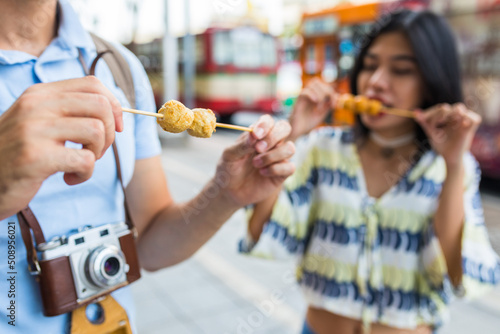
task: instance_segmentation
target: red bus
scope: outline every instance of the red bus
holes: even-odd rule
[[[194,91],[196,107],[210,108],[221,116],[228,116],[240,110],[272,113],[278,110],[279,106],[276,95],[276,81],[278,65],[278,54],[277,43],[274,37],[252,26],[243,26],[234,28],[209,28],[203,33],[195,36],[196,40],[196,74]],[[182,42],[179,50],[182,54]]]
[[[277,99],[277,89],[276,84],[278,65],[278,47],[276,39],[271,35],[253,26],[241,26],[232,28],[209,28],[204,32],[195,36],[195,45],[196,73],[194,85],[194,102],[196,107],[212,109],[220,117],[228,118],[237,111],[255,111],[267,113],[273,113],[279,110],[280,105]],[[162,41],[158,39],[149,43],[134,45],[134,50],[143,64],[147,71],[155,93],[157,105],[163,104],[161,96],[163,92],[161,66]],[[183,96],[182,54],[183,48],[182,38],[178,38],[179,56],[179,96]]]

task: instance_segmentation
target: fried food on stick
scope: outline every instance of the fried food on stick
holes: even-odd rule
[[[373,99],[369,99],[364,96],[354,96],[351,94],[343,94],[339,96],[337,104],[337,108],[348,110],[354,113],[373,115],[374,116],[379,114],[383,111],[385,113],[406,117],[414,118],[415,116],[414,112],[408,110],[393,108],[389,108],[384,106],[381,101]]]
[[[383,103],[378,100],[374,100],[372,99],[368,101],[367,112],[370,115],[376,115],[380,113],[383,108]]]
[[[369,101],[366,97],[358,95],[354,97],[354,111],[358,113],[367,113],[368,109]]]
[[[342,94],[339,99],[338,106],[339,108],[349,110],[354,110],[354,96],[350,94]]]
[[[180,101],[170,100],[163,105],[159,110],[158,113],[163,114],[163,118],[158,118],[157,123],[161,126],[163,130],[174,133],[179,133],[184,131],[188,129],[192,125],[194,118],[194,114],[190,109],[185,107]]]
[[[191,125],[187,130],[188,134],[195,137],[205,138],[209,138],[215,130],[216,126],[216,119],[215,115],[212,110],[200,108],[192,109],[194,115],[194,119]]]

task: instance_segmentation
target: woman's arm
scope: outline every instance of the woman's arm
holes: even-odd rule
[[[449,105],[443,104],[434,107],[425,112],[418,112],[416,119],[426,133],[434,150],[444,158],[447,170],[446,178],[443,184],[442,190],[434,220],[434,228],[442,249],[448,269],[448,273],[452,282],[456,286],[460,284],[462,276],[461,256],[462,252],[461,246],[464,223],[464,179],[465,175],[463,159],[464,155],[470,148],[473,137],[481,121],[481,117],[476,113],[468,109],[462,104]]]
[[[255,204],[252,215],[249,220],[248,227],[248,232],[254,242],[258,241],[263,230],[265,223],[269,221],[274,206],[280,193],[280,189],[266,199],[262,201]]]
[[[443,185],[437,210],[434,217],[434,228],[442,249],[446,262],[450,279],[454,286],[458,286],[461,282],[462,274],[462,258],[461,253],[462,235],[464,223],[464,175],[465,173],[463,163],[455,166],[447,166],[447,175]]]

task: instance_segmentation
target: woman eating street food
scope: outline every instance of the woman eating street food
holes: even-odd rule
[[[382,112],[358,114],[356,124],[350,128],[318,127],[331,107],[337,106],[340,95],[319,80],[313,80],[301,92],[291,116],[292,132],[291,139],[296,140],[297,152],[294,158],[296,172],[286,182],[282,190],[250,208],[248,235],[240,244],[241,252],[273,259],[295,254],[298,260],[297,279],[309,304],[302,334],[396,333],[433,333],[446,321],[449,302],[456,296],[475,296],[500,282],[500,263],[498,255],[492,250],[485,227],[479,190],[480,172],[476,161],[469,151],[472,139],[481,121],[481,117],[463,104],[458,58],[452,33],[443,18],[429,12],[401,10],[379,20],[361,48],[351,76],[351,93],[377,101],[386,107],[412,111],[412,118]],[[274,157],[264,152],[253,159],[254,166],[263,167]]]

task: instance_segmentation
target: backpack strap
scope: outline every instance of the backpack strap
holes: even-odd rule
[[[122,54],[117,49],[114,45],[107,41],[92,33],[90,33],[95,45],[98,54],[104,53],[103,58],[106,62],[114,78],[116,85],[122,90],[130,104],[131,108],[136,108],[136,100],[135,89],[132,75],[129,64]],[[95,72],[96,61],[94,62],[90,70],[90,74]]]

